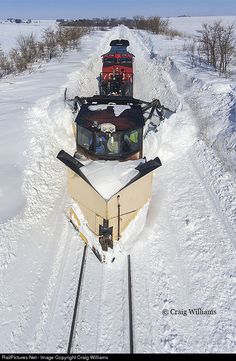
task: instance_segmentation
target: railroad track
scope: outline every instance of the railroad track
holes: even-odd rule
[[[69,339],[68,343],[67,352],[69,354],[73,353],[73,349],[75,336],[75,332],[79,322],[77,319],[79,308],[80,301],[82,290],[82,286],[85,270],[86,261],[87,255],[88,249],[87,251],[88,246],[85,244],[82,259],[77,289],[74,307],[72,321],[70,331]],[[134,353],[134,343],[133,322],[133,318],[132,295],[132,289],[131,266],[131,259],[129,254],[127,258],[128,268],[127,276],[128,278],[128,288],[127,292],[128,298],[128,311],[129,315],[128,316],[129,338],[129,343],[130,353]]]

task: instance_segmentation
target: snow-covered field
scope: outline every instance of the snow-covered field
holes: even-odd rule
[[[146,100],[158,97],[162,103],[177,112],[160,126],[157,133],[149,132],[145,140],[145,153],[149,159],[159,155],[163,165],[156,172],[146,226],[130,250],[132,266],[133,291],[134,335],[135,352],[235,352],[235,300],[236,292],[235,249],[236,245],[235,146],[235,96],[236,84],[232,80],[221,78],[209,69],[192,69],[182,51],[183,39],[170,40],[120,26],[109,31],[92,33],[82,39],[80,52],[69,52],[60,63],[55,61],[37,68],[32,73],[0,79],[1,104],[0,119],[0,316],[0,352],[66,352],[83,247],[81,239],[65,217],[70,201],[66,193],[66,169],[55,157],[61,148],[73,154],[74,144],[70,123],[72,118],[70,110],[64,107],[63,96],[64,87],[68,87],[69,97],[77,94],[82,96],[95,94],[98,90],[96,78],[101,70],[101,54],[108,50],[110,39],[123,38],[130,40],[130,49],[135,55],[135,77],[134,96]],[[129,352],[128,334],[127,269],[126,262],[115,263],[111,266],[100,265],[91,252],[87,261],[82,297],[80,304],[74,352]],[[202,309],[194,315],[189,314],[189,309]],[[205,310],[212,314],[201,314]]]
[[[12,48],[12,47],[16,46],[16,40],[19,35],[28,35],[32,33],[34,34],[37,40],[40,40],[42,33],[43,29],[45,29],[49,27],[54,29],[57,25],[55,20],[32,20],[32,23],[26,24],[28,23],[21,23],[17,24],[4,21],[5,20],[0,20],[0,46],[5,53],[8,53]]]
[[[197,31],[201,29],[203,23],[206,23],[211,24],[216,21],[221,20],[223,25],[229,25],[236,22],[236,16],[207,16],[205,17],[173,17],[169,18],[169,21],[172,28],[176,29],[181,32],[188,34],[192,34],[195,35]]]

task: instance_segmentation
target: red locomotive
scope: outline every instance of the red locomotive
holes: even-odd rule
[[[111,48],[109,52],[103,55],[102,54],[103,62],[102,72],[100,75],[100,95],[114,95],[129,96],[133,96],[133,61],[134,55],[128,52],[126,48],[130,45],[128,40],[120,39],[122,40],[112,40],[110,44]]]

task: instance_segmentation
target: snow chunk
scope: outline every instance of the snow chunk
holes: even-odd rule
[[[144,158],[140,160],[132,160],[124,162],[114,161],[93,161],[88,165],[81,168],[81,170],[88,180],[104,199],[109,199],[127,184],[132,179],[140,172],[135,169],[139,164],[144,162]]]
[[[126,105],[108,104],[100,104],[98,105],[91,105],[87,108],[91,111],[96,111],[103,110],[107,109],[107,108],[112,106],[114,111],[114,113],[116,117],[120,116],[126,109],[130,109],[131,108],[130,105]]]
[[[117,117],[121,114],[126,110],[132,108],[128,105],[116,105],[112,108],[114,108],[114,112],[116,117]]]
[[[98,111],[107,109],[108,105],[106,104],[102,105],[100,104],[98,105],[91,105],[87,108],[91,111]]]

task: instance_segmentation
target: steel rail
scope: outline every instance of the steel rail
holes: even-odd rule
[[[131,269],[131,264],[130,255],[128,255],[128,294],[129,312],[129,331],[130,349],[130,353],[133,354],[134,352],[133,327],[133,318],[132,299],[132,288]]]
[[[80,270],[80,274],[78,284],[76,298],[75,302],[73,315],[71,327],[70,332],[69,340],[68,344],[67,353],[70,354],[72,349],[74,336],[75,330],[76,321],[78,308],[78,304],[81,291],[82,281],[83,279],[84,267],[86,259],[87,244],[85,244],[83,254],[81,266]]]

